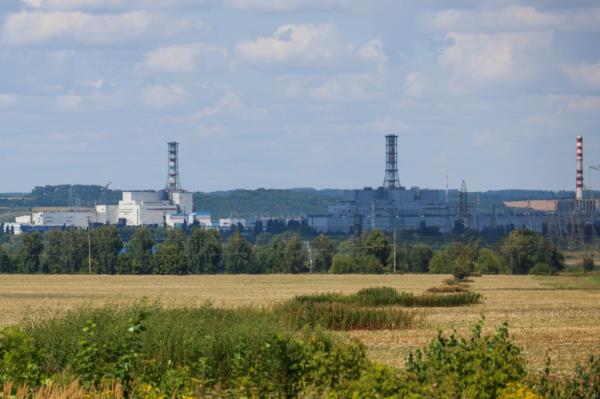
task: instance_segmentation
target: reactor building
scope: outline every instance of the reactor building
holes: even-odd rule
[[[478,202],[469,199],[464,181],[460,190],[437,190],[403,187],[400,183],[397,165],[397,135],[386,135],[385,172],[383,185],[377,188],[366,187],[361,190],[353,190],[348,196],[338,203],[329,207],[327,214],[307,215],[309,225],[318,232],[334,234],[354,234],[375,229],[386,231],[431,228],[446,233],[460,227],[481,231],[494,231],[524,228],[546,234],[565,235],[584,230],[586,225],[590,227],[600,221],[600,199],[584,198],[583,165],[583,137],[577,136],[576,171],[576,195],[574,199],[517,201],[506,202],[490,209],[480,209]]]
[[[160,226],[167,226],[174,227],[187,223],[192,224],[196,222],[202,225],[206,225],[207,214],[194,212],[193,193],[182,189],[179,176],[179,143],[169,141],[167,151],[167,181],[164,189],[159,191],[151,190],[124,191],[121,199],[117,205],[98,204],[93,208],[56,208],[36,209],[30,214],[16,217],[14,225],[15,231],[20,232],[66,227],[75,228],[87,228],[92,225]]]

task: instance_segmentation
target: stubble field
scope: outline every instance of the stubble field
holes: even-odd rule
[[[401,366],[409,352],[428,343],[440,329],[447,331],[455,329],[462,333],[483,317],[486,321],[486,329],[494,328],[504,321],[508,321],[511,334],[524,349],[524,353],[533,369],[543,369],[547,356],[551,357],[556,368],[567,371],[578,361],[584,360],[591,351],[600,349],[600,276],[575,277],[485,276],[473,279],[472,289],[485,295],[483,304],[456,308],[428,308],[415,310],[422,316],[419,325],[408,330],[358,331],[340,334],[346,337],[357,338],[365,344],[372,359],[394,366]],[[45,317],[81,306],[98,306],[109,303],[128,303],[145,298],[151,301],[158,300],[165,306],[192,306],[210,302],[216,306],[231,307],[252,304],[262,306],[269,306],[299,294],[334,291],[344,293],[351,293],[365,287],[388,286],[404,291],[420,294],[430,287],[439,285],[449,276],[433,275],[331,275],[201,276],[92,276],[0,275],[0,326],[18,323],[29,318]]]

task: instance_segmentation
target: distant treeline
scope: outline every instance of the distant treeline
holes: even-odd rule
[[[538,234],[524,230],[512,231],[500,244],[483,246],[476,240],[458,241],[436,248],[424,243],[393,242],[388,235],[380,231],[372,231],[353,238],[333,238],[322,235],[315,237],[304,237],[292,232],[275,235],[267,233],[259,234],[253,244],[238,231],[234,231],[225,238],[216,230],[197,228],[183,229],[150,229],[142,227],[127,230],[127,238],[115,226],[105,226],[91,231],[75,230],[51,231],[43,234],[35,232],[18,236],[5,236],[0,247],[0,273],[43,273],[68,274],[83,273],[104,274],[163,274],[184,275],[188,274],[247,273],[252,274],[275,273],[432,273],[453,274],[461,278],[475,273],[498,274],[555,274],[563,268],[564,258],[557,248]],[[164,236],[157,236],[157,232],[163,232]]]
[[[232,216],[246,218],[254,218],[258,216],[269,216],[278,217],[282,216],[326,213],[329,205],[334,204],[349,194],[352,190],[330,189],[317,190],[310,188],[286,189],[268,189],[261,188],[253,190],[238,190],[211,192],[196,192],[194,196],[195,209],[211,212],[215,218]],[[74,206],[89,207],[99,203],[116,204],[122,197],[122,190],[107,189],[99,185],[51,185],[34,188],[31,193],[15,194],[0,194],[0,207],[21,208],[60,206]],[[469,193],[469,200],[473,205],[478,201],[481,210],[489,209],[493,206],[502,207],[502,201],[534,199],[572,198],[574,192],[562,191],[558,192],[538,190],[499,190]]]

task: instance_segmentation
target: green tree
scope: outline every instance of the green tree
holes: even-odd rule
[[[366,255],[371,255],[375,257],[379,260],[382,265],[385,265],[389,257],[390,257],[391,249],[390,245],[386,236],[384,233],[378,230],[374,230],[368,233],[363,233],[360,244],[361,248],[361,254]]]
[[[4,247],[4,246],[0,245],[0,273],[13,273],[14,269],[13,264],[9,256]]]
[[[40,272],[40,259],[43,248],[43,241],[41,235],[36,232],[25,234],[23,234],[16,251],[18,273],[36,273]]]
[[[61,236],[62,240],[61,245],[61,267],[64,273],[79,273],[86,264],[87,266],[88,250],[88,243],[87,232],[80,230],[71,229],[62,232]]]
[[[283,273],[301,273],[307,271],[306,264],[306,260],[301,241],[298,236],[294,236],[287,240],[284,252],[284,264]]]
[[[587,273],[593,271],[595,266],[594,264],[594,260],[592,256],[587,255],[583,257],[582,262],[582,266],[585,273]]]
[[[44,238],[44,248],[41,255],[41,264],[40,264],[42,272],[56,274],[67,272],[62,268],[62,253],[63,249],[62,247],[63,241],[62,237],[63,233],[59,231],[49,231]]]
[[[354,260],[355,265],[354,268],[354,272],[369,274],[380,274],[384,272],[384,268],[379,258],[373,255],[369,254],[365,254],[360,256]]]
[[[516,230],[511,232],[501,245],[501,253],[506,263],[514,274],[528,274],[531,268],[538,264],[546,264],[556,273],[564,268],[564,257],[557,247],[545,240],[537,233],[527,230]]]
[[[436,251],[435,251],[429,263],[429,273],[436,274],[449,274],[453,273],[453,260],[446,249],[441,249]]]
[[[167,240],[158,246],[157,252],[154,256],[154,266],[153,270],[155,274],[172,275],[184,275],[189,273],[188,262],[185,255],[184,236],[182,231],[178,229],[176,230],[170,230],[168,233]]]
[[[269,245],[263,246],[259,246],[260,250],[255,258],[255,262],[261,262],[260,267],[258,265],[254,267],[262,269],[266,273],[282,273],[285,269],[284,263],[285,255],[285,250],[287,241],[280,234],[272,239]]]
[[[345,254],[341,254],[337,253],[339,254],[334,255],[332,262],[331,273],[338,274],[347,274],[355,272],[355,258],[351,255]]]
[[[187,259],[190,273],[199,274],[214,274],[221,270],[221,266],[223,250],[220,237],[218,232],[214,230],[208,230],[200,228],[193,228],[191,233],[187,240],[185,247],[185,251]]]
[[[417,243],[410,250],[408,257],[408,268],[410,272],[416,272],[425,273],[428,271],[429,263],[433,255],[433,251],[431,247],[425,244]]]
[[[477,260],[478,270],[483,274],[510,274],[510,270],[504,262],[502,258],[495,252],[491,250],[486,248],[479,249],[479,254]]]
[[[92,256],[92,272],[99,274],[115,274],[117,270],[117,265],[119,253],[123,247],[123,243],[115,226],[103,226],[91,232]]]
[[[252,251],[252,247],[241,235],[239,231],[235,231],[230,237],[225,248],[225,269],[226,273],[232,274],[247,273],[253,258]]]
[[[127,250],[130,258],[131,266],[131,274],[149,274],[152,270],[152,260],[154,243],[150,231],[144,227],[140,227],[135,229],[127,245]]]
[[[319,273],[323,272],[327,272],[331,267],[335,250],[333,242],[326,236],[322,234],[315,238],[312,251],[313,253],[313,271]]]

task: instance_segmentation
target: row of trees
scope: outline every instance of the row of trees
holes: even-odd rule
[[[529,231],[513,231],[497,249],[482,248],[476,240],[466,243],[457,242],[437,250],[425,244],[393,244],[387,235],[379,231],[366,232],[360,237],[337,241],[323,235],[310,240],[303,240],[297,235],[289,232],[280,235],[262,234],[257,237],[254,245],[236,231],[225,240],[214,230],[192,228],[187,235],[181,230],[169,230],[166,237],[155,237],[156,232],[146,228],[135,228],[125,243],[116,227],[105,226],[92,231],[70,230],[25,234],[0,247],[0,273],[84,273],[89,272],[101,274],[183,274],[248,273],[375,273],[394,272],[471,274],[475,272],[490,274],[523,274],[534,273],[551,274],[562,269],[564,260],[557,248],[537,234]]]

